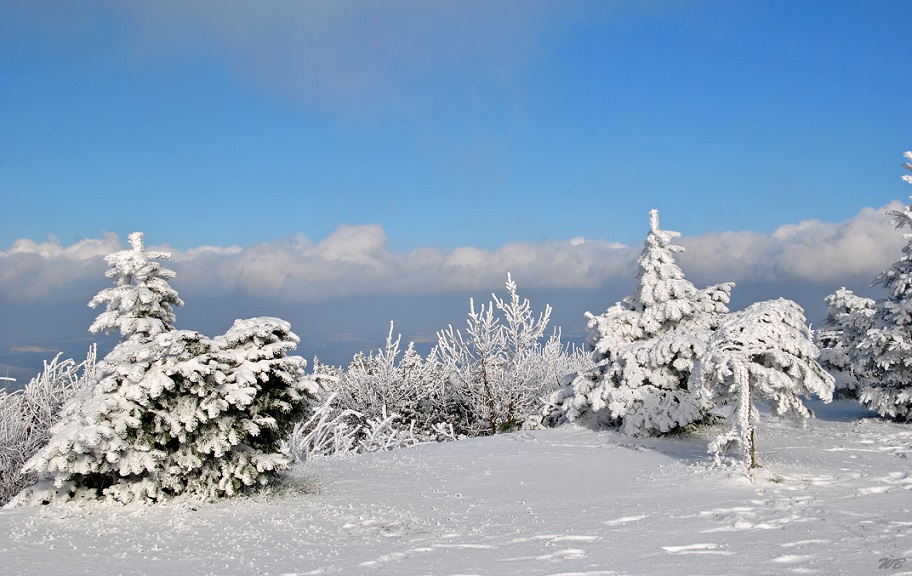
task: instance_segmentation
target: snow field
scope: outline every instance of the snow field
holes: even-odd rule
[[[570,426],[547,430],[424,445],[389,452],[318,460],[296,468],[290,481],[273,492],[204,504],[188,499],[152,506],[82,503],[0,510],[0,562],[6,574],[37,575],[244,575],[385,574],[408,575],[521,575],[816,574],[912,574],[912,477],[907,456],[912,449],[912,431],[906,426],[872,418],[856,403],[837,402],[832,405],[812,404],[819,417],[804,428],[764,415],[757,433],[761,467],[753,480],[731,468],[712,468],[705,443],[719,431],[710,429],[701,437],[684,436],[635,440],[614,432],[595,432]]]

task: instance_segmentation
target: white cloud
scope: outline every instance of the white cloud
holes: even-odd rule
[[[105,264],[102,257],[120,248],[115,234],[107,234],[101,239],[86,239],[65,248],[54,238],[40,243],[25,239],[17,240],[8,251],[0,251],[0,298],[24,301],[33,301],[43,299],[56,302],[71,298],[73,292],[84,293],[93,286],[103,286],[107,281],[104,277]]]
[[[384,249],[388,239],[382,227],[378,225],[367,225],[361,226],[343,225],[315,247],[314,254],[324,260],[331,262],[335,261],[356,264],[362,264],[374,267],[381,266],[385,255]]]
[[[304,339],[300,353],[336,363],[346,363],[354,353],[381,345],[391,319],[407,340],[432,341],[435,331],[449,324],[463,325],[469,297],[486,298],[493,290],[501,295],[507,271],[511,272],[521,291],[539,309],[550,303],[554,308],[553,325],[562,327],[564,336],[581,342],[585,327],[584,311],[600,312],[633,291],[636,260],[641,248],[597,240],[510,244],[491,250],[466,245],[448,252],[431,246],[407,253],[392,251],[380,226],[345,226],[316,244],[302,235],[243,248],[208,246],[174,252],[174,259],[164,264],[178,273],[172,282],[187,304],[178,315],[178,326],[215,334],[225,330],[233,318],[266,315],[287,318]],[[824,316],[823,297],[844,285],[863,293],[872,277],[898,259],[905,240],[893,227],[882,209],[864,209],[842,224],[811,221],[782,227],[771,235],[742,232],[723,232],[679,239],[687,249],[678,259],[688,278],[699,286],[725,281],[736,281],[732,305],[737,309],[758,300],[782,296],[800,302],[812,323]],[[84,348],[87,327],[96,313],[85,305],[97,291],[108,286],[103,255],[127,247],[113,235],[65,246],[54,240],[41,243],[21,241],[0,254],[0,317],[8,337],[25,339],[17,344],[55,347],[47,343],[67,338]],[[147,236],[148,248],[170,250],[164,246]],[[879,297],[883,293],[876,288],[864,295]],[[339,334],[351,334],[350,340],[340,341]],[[674,221],[663,225],[674,230]]]
[[[207,246],[174,252],[174,260],[164,264],[178,273],[172,284],[190,301],[212,297],[254,298],[290,303],[384,294],[426,294],[499,290],[508,271],[522,288],[541,291],[598,290],[609,285],[627,292],[633,288],[635,264],[640,247],[580,239],[538,244],[516,243],[489,250],[466,245],[447,252],[430,246],[406,254],[390,250],[386,234],[379,225],[345,225],[317,244],[302,236],[244,248]],[[864,209],[847,222],[835,223],[808,221],[782,227],[770,236],[748,232],[721,232],[679,239],[686,249],[678,260],[690,280],[699,285],[732,280],[751,295],[750,286],[790,286],[796,295],[811,285],[833,290],[843,285],[864,284],[898,258],[905,238],[892,227],[884,211],[901,207],[898,202],[881,209]],[[21,240],[0,254],[0,299],[5,301],[86,300],[107,284],[102,256],[123,248],[114,234],[101,239],[87,240],[65,247],[55,240],[42,243]],[[146,239],[152,249],[155,239]],[[664,226],[673,229],[673,221]]]
[[[687,250],[679,259],[688,273],[707,282],[731,280],[738,282],[778,282],[787,281],[799,283],[833,284],[838,288],[841,283],[868,281],[899,258],[906,241],[891,225],[887,210],[902,208],[898,201],[878,209],[864,208],[852,219],[839,223],[829,223],[813,220],[782,226],[769,236],[748,232],[723,232],[683,238],[679,241]]]
[[[73,260],[86,260],[106,255],[118,249],[118,239],[116,235],[111,233],[106,233],[102,239],[90,239],[82,240],[69,247],[62,246],[57,238],[51,237],[45,242],[39,243],[29,239],[21,239],[16,241],[9,250],[0,254],[11,255],[21,254],[36,255],[48,260],[63,258]]]

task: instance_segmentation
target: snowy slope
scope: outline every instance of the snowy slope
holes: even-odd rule
[[[317,461],[295,470],[294,480],[277,493],[211,503],[178,502],[150,507],[124,507],[96,503],[0,510],[0,569],[5,574],[39,575],[108,574],[142,575],[355,574],[610,575],[729,574],[912,574],[912,473],[907,456],[912,450],[912,427],[871,418],[856,404],[813,405],[819,416],[805,430],[764,416],[758,436],[759,457],[763,466],[753,482],[729,469],[709,467],[705,438],[680,437],[635,441],[613,432],[596,433],[573,427],[422,446],[386,453]]]

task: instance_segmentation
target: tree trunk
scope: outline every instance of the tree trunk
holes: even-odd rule
[[[750,469],[754,469],[759,467],[756,460],[755,449],[755,429],[751,426],[749,445],[749,449]]]
[[[754,469],[759,467],[756,460],[755,445],[755,424],[753,420],[753,415],[754,413],[752,403],[752,383],[748,380],[748,409],[749,411],[747,420],[750,427],[749,444],[749,453],[750,469]]]

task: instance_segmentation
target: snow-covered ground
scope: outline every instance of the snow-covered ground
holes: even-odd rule
[[[705,452],[706,438],[680,437],[636,441],[614,432],[597,433],[572,427],[421,446],[391,452],[317,461],[295,469],[293,480],[274,493],[211,503],[184,501],[146,507],[88,503],[0,510],[0,572],[12,575],[273,575],[342,574],[623,575],[912,574],[912,471],[907,457],[912,450],[912,427],[872,418],[856,403],[838,402],[831,405],[813,404],[819,416],[805,429],[764,416],[757,438],[761,467],[753,481],[729,468],[712,468]]]

